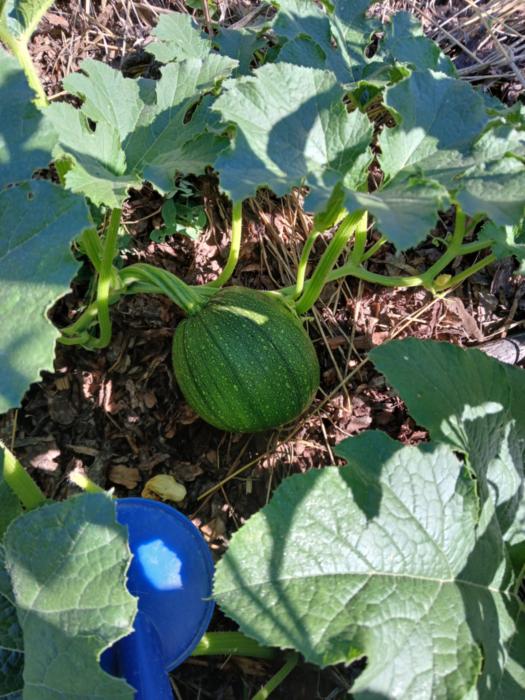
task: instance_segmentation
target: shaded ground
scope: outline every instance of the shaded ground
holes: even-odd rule
[[[352,280],[328,286],[307,323],[322,365],[322,387],[310,413],[302,422],[277,432],[252,435],[233,435],[214,430],[197,418],[182,400],[172,376],[170,356],[172,332],[179,318],[176,308],[162,297],[140,296],[122,300],[113,310],[115,336],[108,350],[96,353],[60,346],[55,371],[30,389],[21,410],[12,412],[0,420],[0,435],[32,472],[49,496],[62,499],[74,490],[66,476],[75,469],[120,495],[139,494],[147,478],[158,473],[172,474],[187,487],[187,498],[177,506],[199,526],[218,557],[225,549],[229,535],[268,500],[274,488],[289,474],[333,463],[332,445],[366,428],[379,428],[405,443],[415,443],[426,438],[365,357],[368,349],[389,339],[409,335],[470,345],[515,332],[525,325],[525,280],[512,276],[513,262],[503,262],[483,271],[444,298],[436,300],[422,290],[384,290]],[[187,10],[183,2],[94,2],[58,2],[42,22],[31,48],[49,95],[61,95],[61,79],[89,55],[131,72],[140,72],[148,61],[143,49],[159,14],[169,9]],[[382,14],[401,7],[421,15],[427,33],[440,41],[453,57],[465,79],[478,81],[510,103],[524,90],[525,40],[525,10],[515,1],[466,2],[379,2],[374,11]],[[215,277],[227,254],[229,209],[211,177],[192,183],[203,200],[210,225],[197,243],[179,235],[156,243],[150,236],[161,227],[161,198],[147,187],[132,196],[123,215],[127,236],[123,242],[125,259],[157,263],[195,284]],[[246,203],[243,251],[233,282],[254,288],[269,289],[289,284],[309,224],[294,195],[279,201],[263,192],[257,200]],[[280,665],[244,659],[191,659],[173,674],[174,691],[177,698],[250,698]],[[350,687],[351,671],[336,668],[322,672],[302,664],[272,697],[342,698]],[[402,256],[385,246],[369,265],[373,271],[395,274],[427,268],[439,254],[430,242]],[[253,2],[218,0],[210,19],[227,23],[249,22],[260,8]],[[87,270],[70,295],[53,310],[54,321],[64,326],[81,303],[88,285]],[[229,628],[229,623],[217,613],[211,629]],[[319,240],[314,257],[319,257],[327,241]],[[496,20],[489,22],[485,13],[489,4]],[[473,263],[472,259],[458,261],[461,268]]]

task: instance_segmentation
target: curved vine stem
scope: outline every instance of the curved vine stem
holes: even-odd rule
[[[222,287],[231,277],[234,271],[238,261],[240,250],[242,235],[242,201],[233,202],[232,211],[232,230],[230,248],[228,258],[224,268],[217,279],[207,284],[208,287]]]
[[[217,293],[219,289],[204,285],[197,287],[188,285],[173,274],[166,270],[144,263],[138,263],[128,267],[121,271],[120,278],[125,285],[135,282],[145,283],[148,289],[154,293],[162,293],[183,310],[188,316],[196,313],[213,295]],[[140,291],[145,291],[143,286]]]
[[[362,211],[358,211],[347,215],[341,223],[332,240],[323,254],[311,278],[307,287],[296,303],[296,310],[298,314],[306,313],[316,302],[325,284],[332,269],[351,236],[359,225],[364,215]]]

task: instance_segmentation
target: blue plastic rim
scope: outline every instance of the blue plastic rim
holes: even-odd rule
[[[169,672],[179,665],[189,656],[208,628],[214,609],[212,594],[212,584],[214,565],[208,545],[198,530],[189,519],[173,508],[160,502],[139,498],[128,498],[116,500],[116,512],[118,522],[128,527],[130,547],[133,557],[128,574],[128,590],[139,599],[139,609],[149,620],[158,634],[163,666]]]

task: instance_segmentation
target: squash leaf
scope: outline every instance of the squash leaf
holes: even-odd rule
[[[288,40],[285,44],[279,59],[289,61],[291,55],[297,56],[293,62],[297,62],[298,54],[316,56],[316,63],[300,64],[331,70],[342,84],[351,84],[361,79],[369,62],[364,52],[378,26],[375,19],[366,16],[367,10],[374,0],[354,0],[350,3],[342,0],[326,3],[327,10],[323,11],[318,5],[310,0],[277,0],[273,3],[280,9],[272,25],[273,30],[280,38]]]
[[[60,135],[60,143],[54,154],[71,159],[72,165],[66,176],[66,185],[74,192],[85,194],[94,204],[120,208],[131,187],[139,188],[144,180],[148,180],[163,193],[173,188],[175,175],[179,173],[201,174],[227,145],[227,140],[214,132],[218,118],[210,112],[209,100],[205,100],[194,110],[204,94],[214,88],[216,83],[229,76],[237,64],[231,59],[212,54],[203,58],[192,58],[164,67],[160,81],[152,85],[151,81],[126,79],[119,72],[94,60],[86,60],[81,65],[83,73],[70,76],[64,85],[83,101],[80,110],[64,103],[50,105],[46,111]]]
[[[310,661],[322,666],[367,657],[366,667],[352,688],[353,697],[416,700],[475,698],[518,700],[525,691],[524,647],[525,614],[510,564],[506,506],[516,514],[517,493],[522,494],[525,415],[519,400],[525,381],[522,370],[511,371],[480,353],[424,341],[393,342],[374,350],[372,356],[404,398],[417,421],[427,425],[435,442],[415,447],[405,447],[380,432],[368,431],[342,442],[336,449],[348,466],[315,470],[284,480],[269,503],[237,532],[216,571],[214,595],[225,612],[239,624],[242,631],[263,644],[297,649]],[[466,453],[463,463],[455,452]],[[422,373],[422,382],[413,382]]]
[[[45,181],[33,181],[0,192],[0,315],[3,325],[3,332],[0,338],[0,356],[2,360],[2,372],[0,376],[0,414],[19,404],[30,383],[38,380],[42,369],[53,370],[54,344],[59,332],[45,316],[52,304],[69,290],[69,285],[80,265],[72,256],[70,245],[74,238],[92,225],[84,199]]]
[[[424,35],[420,22],[411,14],[407,12],[398,12],[392,16],[390,22],[386,25],[384,36],[381,42],[381,53],[386,54],[386,60],[406,63],[414,70],[423,70],[432,69],[453,76],[457,75],[453,62],[440,49],[438,45]]]
[[[216,163],[224,190],[236,201],[253,195],[262,185],[270,188],[278,195],[286,194],[293,186],[308,185],[311,190],[306,208],[316,211],[323,210],[336,184],[346,175],[358,184],[366,181],[368,166],[371,160],[369,145],[372,135],[372,126],[367,117],[359,112],[348,114],[342,101],[343,90],[330,72],[281,63],[261,67],[251,76],[229,81],[227,88],[215,103],[213,109],[219,111],[224,120],[232,122],[236,128],[233,148],[219,157]]]
[[[103,649],[130,632],[136,609],[136,602],[126,589],[125,578],[131,557],[128,547],[126,529],[116,523],[114,505],[110,497],[103,494],[84,494],[64,502],[45,505],[18,518],[11,524],[4,538],[5,566],[12,583],[14,600],[24,642],[24,700],[53,700],[58,697],[73,697],[88,700],[115,698],[130,700],[135,696],[133,690],[122,680],[106,674],[99,665],[99,657]]]
[[[151,34],[158,40],[147,47],[148,52],[152,53],[159,62],[166,63],[173,61],[179,61],[192,58],[203,59],[209,55],[212,47],[211,40],[200,29],[189,14],[176,12],[162,15]]]
[[[50,163],[52,151],[57,139],[56,134],[47,118],[32,102],[34,95],[28,85],[24,74],[16,60],[8,54],[0,46],[0,189],[8,185],[31,177],[35,169],[45,167]]]

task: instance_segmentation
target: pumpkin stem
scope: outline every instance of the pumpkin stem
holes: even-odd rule
[[[165,295],[185,312],[189,316],[198,312],[220,289],[207,286],[189,286],[179,278],[168,271],[145,263],[137,263],[126,268],[120,272],[120,278],[125,285],[135,282],[146,283],[149,293],[160,293]]]

